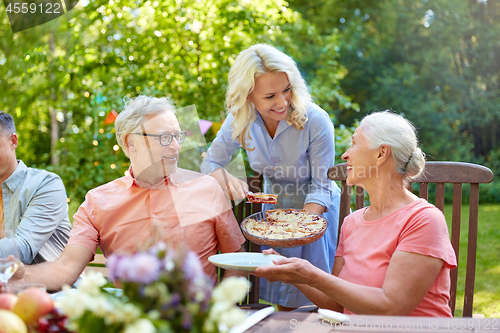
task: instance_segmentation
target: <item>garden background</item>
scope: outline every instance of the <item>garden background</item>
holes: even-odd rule
[[[14,116],[19,137],[18,157],[29,166],[48,169],[60,175],[65,183],[71,212],[75,211],[88,190],[123,175],[130,163],[116,143],[113,124],[105,121],[112,110],[121,111],[124,98],[141,94],[170,97],[180,107],[194,104],[201,118],[220,124],[225,115],[224,98],[228,71],[238,53],[253,44],[263,42],[276,46],[294,58],[307,82],[314,101],[328,112],[336,128],[337,163],[349,143],[350,135],[362,116],[374,110],[390,109],[403,114],[417,126],[422,147],[429,160],[473,162],[487,166],[496,174],[493,183],[481,187],[481,204],[475,312],[500,318],[500,181],[500,32],[500,3],[495,0],[308,0],[281,1],[277,0],[167,0],[147,1],[115,0],[82,0],[77,7],[58,19],[24,32],[12,33],[5,8],[0,4],[0,109]],[[207,131],[206,141],[211,143],[215,132]]]

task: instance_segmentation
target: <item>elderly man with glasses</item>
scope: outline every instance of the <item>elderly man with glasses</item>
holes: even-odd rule
[[[172,105],[168,99],[140,96],[127,103],[115,122],[117,141],[131,162],[131,167],[125,176],[89,191],[84,202],[74,216],[74,223],[69,242],[59,259],[55,262],[25,267],[23,278],[16,274],[13,283],[33,282],[44,283],[48,290],[59,290],[63,284],[72,284],[92,259],[98,245],[105,256],[115,253],[133,252],[157,240],[164,240],[174,246],[188,247],[198,254],[205,272],[214,279],[217,278],[215,266],[208,261],[208,257],[219,250],[225,253],[243,250],[244,239],[227,200],[215,179],[193,171],[177,168],[177,162],[186,133],[181,130]],[[241,272],[227,271],[226,275],[241,275]]]

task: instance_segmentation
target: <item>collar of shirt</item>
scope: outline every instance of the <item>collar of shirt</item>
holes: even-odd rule
[[[292,125],[292,123],[285,119],[284,120],[280,120],[274,137],[276,138],[279,134],[283,132]],[[257,112],[257,116],[255,122],[258,126],[262,128],[267,134],[268,132],[268,131],[264,122],[264,121],[259,112],[255,111]]]
[[[166,187],[169,183],[175,186],[179,186],[179,184],[185,181],[183,174],[179,172],[180,169],[174,173],[168,176],[167,178],[160,181],[156,184],[152,185],[148,183],[142,182],[134,178],[132,167],[131,165],[126,176],[126,189],[129,189],[135,182],[135,185],[141,188],[150,189],[157,189]]]
[[[27,171],[27,167],[26,166],[22,160],[17,160],[18,164],[15,170],[4,182],[9,189],[13,192],[15,192],[15,191],[25,177],[25,175]]]

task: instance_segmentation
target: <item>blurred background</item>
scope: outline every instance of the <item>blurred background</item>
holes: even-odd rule
[[[210,144],[225,115],[225,91],[228,71],[238,53],[254,43],[270,43],[294,58],[307,82],[314,101],[328,112],[335,126],[337,162],[350,143],[350,136],[358,122],[364,115],[375,110],[391,109],[406,116],[417,127],[423,150],[430,160],[445,160],[478,163],[491,168],[496,176],[492,184],[481,185],[480,238],[478,257],[485,280],[476,281],[478,296],[475,303],[479,313],[500,317],[500,235],[498,224],[500,213],[500,87],[500,4],[498,0],[293,0],[288,2],[277,0],[173,0],[141,1],[119,0],[100,1],[82,0],[73,10],[49,23],[18,33],[12,33],[5,8],[0,4],[0,109],[14,116],[19,136],[18,157],[29,166],[51,170],[60,175],[65,183],[71,212],[75,211],[88,190],[123,175],[129,166],[128,160],[116,143],[113,121],[123,106],[123,99],[141,94],[171,97],[178,107],[195,105],[199,118],[213,122],[204,139]],[[191,153],[202,154],[198,148]]]

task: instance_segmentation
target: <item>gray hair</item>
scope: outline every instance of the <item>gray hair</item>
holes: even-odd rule
[[[161,112],[171,112],[175,115],[175,110],[172,102],[166,97],[157,98],[141,95],[139,96],[125,101],[125,106],[123,111],[121,111],[116,119],[115,124],[116,135],[117,141],[127,156],[128,156],[128,151],[124,139],[126,135],[131,133],[148,120],[148,116],[157,114]]]
[[[388,145],[391,149],[391,154],[394,160],[395,167],[395,171],[403,176],[405,182],[409,180],[417,177],[423,172],[425,165],[425,155],[418,146],[418,141],[415,128],[411,122],[402,116],[388,110],[380,112],[375,112],[363,118],[360,124],[363,128],[367,139],[372,149],[375,149],[384,144]]]
[[[14,121],[13,117],[9,114],[5,113],[2,111],[0,111],[0,126],[1,126],[0,130],[0,134],[2,135],[6,134],[10,135],[16,133],[16,130]]]

